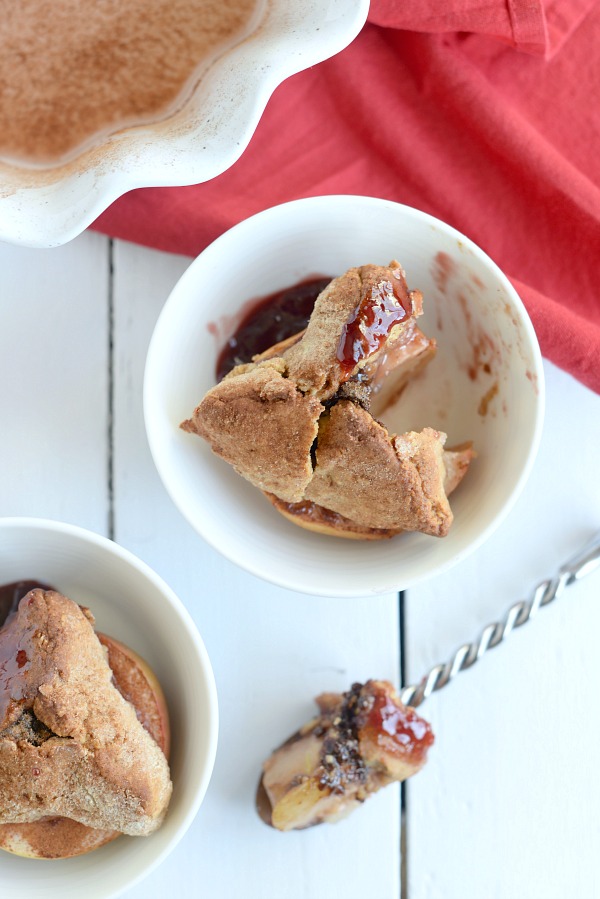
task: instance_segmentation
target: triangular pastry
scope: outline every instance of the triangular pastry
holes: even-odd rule
[[[34,589],[21,600],[18,610],[0,631],[0,823],[30,823],[46,816],[63,816],[93,828],[113,830],[132,835],[146,835],[157,829],[164,818],[172,790],[168,765],[162,751],[139,721],[134,708],[114,686],[105,651],[94,632],[92,614],[56,591]]]
[[[320,423],[314,474],[305,492],[305,497],[350,519],[372,528],[395,528],[420,531],[437,536],[445,536],[452,520],[452,515],[444,488],[445,469],[443,459],[444,435],[430,428],[393,437],[360,406],[348,400],[342,400],[332,407],[328,415],[323,416]]]
[[[436,346],[417,327],[416,320],[422,313],[422,295],[408,289],[403,268],[395,260],[387,267],[368,265],[351,269],[331,282],[318,297],[307,328],[235,369],[209,391],[182,428],[207,440],[213,451],[231,464],[239,474],[261,489],[285,516],[313,530],[361,539],[380,539],[406,530],[444,537],[453,521],[447,494],[456,487],[475,454],[467,443],[449,455],[444,449],[446,434],[432,429],[392,436],[375,417],[399,396],[407,382],[433,358]]]
[[[196,433],[209,442],[213,451],[234,467],[237,472],[262,490],[272,492],[290,502],[301,500],[312,475],[311,448],[317,435],[318,421],[324,409],[317,398],[301,394],[287,375],[284,360],[277,358],[255,365],[241,366],[208,393],[191,421],[182,423],[183,429]]]

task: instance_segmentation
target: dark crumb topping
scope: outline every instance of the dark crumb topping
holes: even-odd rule
[[[341,400],[349,400],[367,411],[370,410],[372,392],[369,380],[365,376],[364,372],[358,372],[355,376],[342,384],[334,395],[323,403],[325,410],[329,410]]]
[[[47,740],[55,735],[52,731],[47,728],[35,715],[31,709],[26,709],[21,715],[17,721],[0,732],[0,739],[9,739],[15,742],[25,741],[31,743],[35,746],[39,746]]]
[[[343,694],[342,704],[327,725],[319,729],[324,735],[320,767],[317,772],[320,789],[328,789],[337,794],[343,794],[349,785],[358,783],[363,784],[367,779],[367,770],[359,751],[358,728],[358,719],[368,710],[374,698],[362,695],[363,685],[355,682],[347,693]]]
[[[371,388],[369,384],[358,378],[344,382],[341,386],[335,400],[347,399],[360,406],[368,412],[370,408],[371,400]]]

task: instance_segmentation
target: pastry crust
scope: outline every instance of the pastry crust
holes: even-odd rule
[[[387,342],[400,340],[403,335],[409,335],[414,323],[414,318],[422,313],[422,297],[418,291],[408,292],[403,269],[398,262],[392,261],[388,267],[369,265],[351,269],[341,276],[333,280],[317,299],[308,326],[302,338],[284,353],[289,377],[293,379],[302,392],[316,395],[323,401],[330,399],[340,388],[341,383],[353,376],[368,363],[373,363],[385,350],[381,347],[373,350],[360,360],[350,372],[340,367],[339,351],[341,334],[361,305],[380,284],[392,282],[401,301],[397,305],[410,310],[388,333]]]
[[[320,533],[334,533],[356,539],[382,539],[406,530],[444,537],[453,521],[446,490],[445,434],[431,429],[392,436],[374,417],[399,397],[407,382],[434,357],[437,345],[418,329],[415,318],[422,313],[422,294],[408,290],[403,269],[394,259],[388,267],[369,265],[351,269],[331,282],[318,297],[307,328],[233,370],[207,394],[182,428],[206,439],[213,451],[231,464],[239,474],[266,493],[281,513],[293,521],[297,505],[298,524]],[[473,455],[454,459],[453,487],[462,478]]]
[[[159,747],[138,721],[135,710],[115,688],[105,652],[93,630],[93,616],[58,592],[34,589],[21,600],[18,611],[0,632],[0,823],[30,823],[48,815],[64,816],[91,827],[144,836],[158,829],[165,815],[172,789],[167,762]]]
[[[266,493],[266,496],[279,513],[295,524],[303,528],[320,534],[342,538],[358,540],[375,540],[388,539],[400,533],[401,529],[386,529],[369,527],[358,523],[340,514],[309,500],[304,500],[296,504],[285,503],[272,494]],[[443,450],[443,459],[445,472],[444,481],[444,490],[447,497],[458,487],[476,454],[469,441],[451,449]]]
[[[444,488],[447,495],[449,495],[456,489],[463,479],[476,455],[471,441],[469,441],[448,449],[444,451],[444,459],[445,473]]]
[[[399,399],[408,382],[417,376],[433,359],[437,351],[436,341],[429,338],[414,324],[408,339],[403,336],[386,344],[385,351],[374,364],[366,366],[364,372],[368,379],[372,395],[370,410],[375,419],[380,416]]]
[[[275,358],[262,363],[236,367],[223,381],[208,392],[189,420],[182,423],[181,428],[205,438],[215,453],[231,464],[236,471],[260,489],[274,493],[290,503],[301,500],[312,475],[311,448],[317,435],[318,420],[324,408],[316,397],[303,395],[288,376],[284,359]]]
[[[306,498],[370,528],[417,530],[436,536],[444,536],[450,527],[452,515],[444,489],[443,446],[447,435],[426,427],[421,433],[409,432],[400,436],[392,436],[363,409],[348,400],[337,403],[320,423],[317,451],[317,463],[313,477],[306,491]]]

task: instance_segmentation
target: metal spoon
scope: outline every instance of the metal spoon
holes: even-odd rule
[[[447,663],[434,666],[420,683],[405,687],[400,693],[401,702],[412,707],[417,707],[434,692],[447,685],[458,673],[471,667],[489,650],[497,646],[515,629],[528,621],[543,607],[562,594],[565,588],[580,580],[600,567],[600,531],[585,547],[561,567],[555,576],[538,584],[529,597],[516,603],[509,608],[503,620],[488,625],[482,632],[478,640],[461,646]],[[262,775],[257,786],[255,801],[258,814],[264,822],[272,826],[271,815],[271,804],[263,784]]]
[[[400,698],[403,704],[417,707],[434,692],[446,686],[458,673],[471,667],[489,650],[497,646],[517,628],[533,618],[539,609],[547,605],[562,594],[565,588],[580,580],[600,567],[600,531],[586,546],[561,567],[556,575],[550,579],[542,581],[532,592],[528,599],[519,601],[509,608],[503,620],[492,623],[485,627],[478,640],[462,645],[446,663],[435,665],[419,683],[407,686],[400,693]]]

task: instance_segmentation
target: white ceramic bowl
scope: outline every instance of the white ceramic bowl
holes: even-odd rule
[[[271,94],[280,83],[293,74],[310,67],[338,53],[354,39],[366,20],[370,0],[305,0],[301,3],[291,3],[287,0],[262,0],[263,10],[260,25],[251,36],[216,60],[203,76],[192,95],[179,112],[157,125],[123,129],[71,162],[53,168],[41,170],[0,163],[0,239],[33,246],[48,247],[62,244],[76,236],[118,197],[133,188],[184,185],[206,182],[226,170],[237,160],[247,146]]]
[[[0,584],[32,578],[54,586],[70,598],[89,607],[95,615],[98,629],[123,641],[149,662],[165,692],[171,721],[172,747],[170,763],[174,792],[163,827],[147,839],[122,836],[92,853],[71,859],[47,861],[24,859],[0,850],[0,880],[3,896],[15,895],[51,899],[111,899],[141,880],[168,855],[189,827],[204,797],[213,767],[216,749],[218,722],[216,689],[209,659],[193,621],[178,598],[158,576],[135,556],[107,539],[79,528],[56,522],[23,518],[0,518]]]
[[[149,349],[145,377],[144,403],[147,434],[156,466],[173,501],[196,530],[222,554],[254,574],[282,586],[314,594],[349,596],[400,590],[450,567],[478,547],[502,521],[516,500],[532,466],[540,438],[544,404],[543,372],[537,339],[523,305],[506,277],[481,249],[451,227],[419,211],[385,200],[351,196],[329,196],[297,201],[269,209],[237,225],[209,246],[192,264],[173,291],[160,316]],[[396,257],[406,269],[409,287],[423,291],[425,313],[420,321],[423,331],[438,340],[439,352],[422,377],[412,382],[385,420],[397,433],[430,425],[448,433],[447,447],[471,439],[479,456],[451,500],[455,518],[448,537],[439,539],[419,534],[401,534],[390,540],[363,543],[311,534],[284,520],[256,490],[213,454],[202,440],[177,428],[213,384],[216,355],[234,329],[242,305],[315,274],[336,275],[353,266],[368,263],[386,264]]]

